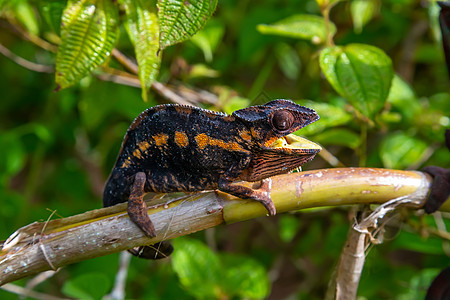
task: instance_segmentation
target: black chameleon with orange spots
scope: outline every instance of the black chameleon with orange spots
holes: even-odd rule
[[[218,189],[241,198],[249,198],[261,202],[272,216],[277,212],[270,197],[270,184],[266,178],[291,171],[313,158],[321,150],[320,146],[306,140],[289,134],[319,119],[317,113],[313,110],[296,104],[289,100],[275,100],[263,105],[255,106],[235,111],[232,116],[199,108],[174,104],[160,105],[147,109],[136,118],[127,131],[116,163],[106,184],[103,199],[104,206],[109,206],[128,201],[128,212],[131,218],[147,235],[154,237],[156,233],[147,214],[143,196],[145,192],[155,192],[162,193],[182,191],[189,192]],[[261,188],[255,190],[232,182],[237,180],[252,181],[264,180]]]

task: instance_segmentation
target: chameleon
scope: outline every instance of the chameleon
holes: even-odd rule
[[[156,237],[155,229],[147,213],[147,206],[143,199],[145,193],[193,192],[208,190],[217,190],[245,199],[250,199],[260,202],[267,210],[269,215],[276,215],[276,210],[270,196],[271,183],[270,177],[292,171],[312,159],[321,150],[320,146],[310,141],[292,134],[294,132],[318,120],[319,116],[314,110],[297,104],[290,100],[278,99],[262,105],[257,105],[234,111],[231,115],[186,105],[172,104],[157,105],[142,112],[132,123],[126,133],[120,149],[118,157],[105,186],[102,204],[106,207],[127,201],[127,211],[130,218],[148,237]],[[261,182],[261,186],[255,189],[244,186],[235,181]],[[145,257],[144,254],[131,251],[135,255]]]

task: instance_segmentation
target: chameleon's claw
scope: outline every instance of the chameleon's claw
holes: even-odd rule
[[[267,178],[262,180],[260,188],[254,192],[257,192],[258,196],[255,200],[255,197],[254,200],[261,202],[267,210],[270,216],[272,216],[276,215],[276,209],[272,200],[270,196],[272,184],[271,178]]]

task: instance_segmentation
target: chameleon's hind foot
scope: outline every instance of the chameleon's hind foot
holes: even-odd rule
[[[131,188],[130,194],[128,202],[127,211],[130,218],[147,236],[152,237],[156,237],[156,232],[154,226],[149,217],[147,213],[147,207],[145,201],[143,200],[144,194],[144,187],[146,179],[146,175],[142,172],[138,172],[135,176],[135,180]]]

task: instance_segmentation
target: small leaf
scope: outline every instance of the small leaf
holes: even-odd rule
[[[300,15],[294,15],[270,25],[265,24],[261,24],[256,27],[258,31],[264,34],[270,34],[289,37],[309,40],[314,43],[317,44],[323,43],[326,39],[327,34],[325,20],[319,16],[298,14]],[[333,36],[336,32],[336,26],[330,21],[329,27]]]
[[[181,42],[190,38],[202,28],[215,11],[217,3],[217,0],[201,0],[197,1],[193,0],[160,0],[158,3],[158,15],[160,22],[160,48],[162,50],[171,45]]]
[[[60,88],[65,88],[73,85],[103,63],[110,54],[114,46],[117,36],[117,10],[112,1],[108,0],[80,0],[76,1],[70,1],[63,13],[61,27],[61,43],[59,47],[56,59],[56,82]]]
[[[138,64],[138,74],[141,82],[142,90],[142,98],[147,102],[147,92],[158,73],[161,61],[161,54],[158,56],[159,46],[159,25],[156,10],[156,5],[154,1],[136,0],[123,0],[126,12],[126,23],[128,27],[128,34],[135,48],[136,57]]]
[[[415,163],[420,160],[423,154],[427,147],[427,144],[423,141],[413,137],[407,135],[403,133],[398,133],[387,136],[380,146],[380,156],[383,162],[384,167],[388,168],[399,169],[403,169]]]
[[[377,2],[374,0],[353,0],[350,5],[350,9],[354,27],[354,31],[359,34],[362,30],[364,25],[366,24],[372,19],[376,12],[377,8]]]
[[[39,33],[39,27],[37,19],[32,6],[27,2],[29,1],[20,0],[22,1],[16,1],[14,7],[15,12],[18,20],[22,23],[27,30],[34,35],[38,35]]]
[[[320,66],[327,79],[336,91],[350,102],[359,112],[368,117],[372,117],[379,112],[384,105],[388,95],[393,75],[392,63],[389,57],[381,50],[372,46],[360,44],[351,44],[342,48],[338,46],[325,48],[320,55]]]

